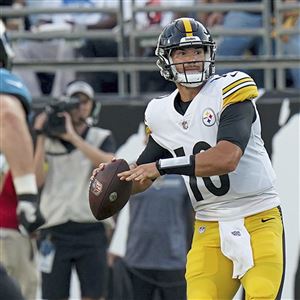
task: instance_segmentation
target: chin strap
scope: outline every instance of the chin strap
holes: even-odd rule
[[[186,87],[189,88],[194,88],[202,85],[203,83],[204,82],[194,83],[185,83],[181,82],[178,84],[182,84],[181,85]]]

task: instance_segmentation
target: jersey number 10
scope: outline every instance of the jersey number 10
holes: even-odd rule
[[[206,188],[214,195],[219,196],[225,195],[229,190],[230,186],[230,183],[228,174],[224,174],[226,175],[221,175],[219,176],[221,184],[221,186],[220,187],[216,187],[213,183],[210,177],[202,177],[203,180]],[[196,176],[190,176],[189,179],[189,183],[196,200],[199,201],[203,200],[203,197],[197,185],[197,180]],[[204,151],[212,147],[207,143],[203,141],[199,141],[201,142],[196,143],[193,148],[193,153],[194,155],[204,150]],[[185,153],[183,147],[181,147],[174,150],[174,151],[177,157],[184,156],[185,156]]]

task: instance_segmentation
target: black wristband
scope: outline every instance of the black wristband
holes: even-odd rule
[[[44,135],[44,131],[41,129],[35,129],[34,132],[36,136],[40,135]]]
[[[36,203],[38,199],[38,195],[36,194],[19,194],[21,195],[17,195],[19,201],[25,201],[29,202]]]
[[[191,156],[177,157],[179,158],[162,159],[156,162],[156,166],[160,174],[160,175],[171,174],[175,174],[191,176],[195,176],[195,155],[189,155]]]

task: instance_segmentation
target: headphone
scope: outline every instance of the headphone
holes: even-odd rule
[[[95,101],[94,96],[95,95],[94,90],[91,85],[84,81],[79,80],[75,80],[68,83],[65,92],[65,96],[70,97],[75,94],[77,93],[81,93],[87,95],[93,102],[93,104],[90,115],[87,119],[86,121],[89,126],[92,126],[97,124],[99,120],[99,116],[101,109],[101,104],[99,101]]]

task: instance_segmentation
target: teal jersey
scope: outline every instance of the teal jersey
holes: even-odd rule
[[[5,69],[1,68],[0,69],[0,93],[3,94],[7,94],[12,95],[18,98],[22,103],[27,114],[30,112],[30,105],[32,101],[32,99],[31,95],[29,91],[25,86],[19,77],[13,74],[9,71]]]

